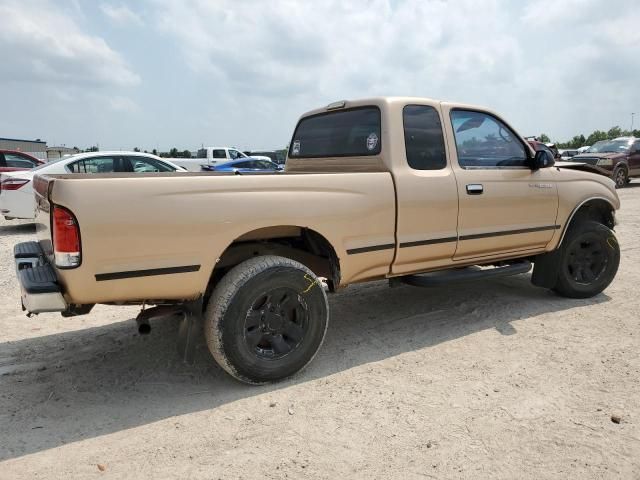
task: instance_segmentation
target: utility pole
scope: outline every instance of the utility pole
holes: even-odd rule
[[[633,132],[634,117],[635,113],[633,111],[631,114],[631,126],[630,131]]]

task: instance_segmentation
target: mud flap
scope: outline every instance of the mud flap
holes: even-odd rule
[[[534,267],[531,279],[532,284],[540,287],[549,288],[554,288],[558,280],[560,261],[561,248],[560,248],[546,254],[538,255],[534,258]]]
[[[179,326],[177,342],[177,349],[178,353],[184,362],[193,365],[195,358],[195,349],[196,343],[203,333],[203,298],[185,303],[183,306],[183,317]]]

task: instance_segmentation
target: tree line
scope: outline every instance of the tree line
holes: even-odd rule
[[[604,140],[608,140],[619,137],[627,136],[631,136],[640,138],[640,129],[628,130],[623,130],[620,126],[615,126],[606,131],[595,130],[586,137],[582,134],[573,136],[571,140],[564,142],[555,142],[557,148],[566,149],[576,149],[586,145],[590,146],[599,141]],[[538,137],[541,142],[546,143],[550,143],[551,141],[548,135],[543,133]]]

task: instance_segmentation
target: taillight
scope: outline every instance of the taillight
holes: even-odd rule
[[[81,262],[80,236],[79,227],[74,215],[68,209],[58,206],[53,206],[52,232],[53,246],[55,261],[56,266],[63,268],[73,268],[79,266]]]
[[[13,190],[17,190],[31,181],[29,179],[11,178],[6,178],[0,182],[0,190],[7,190],[5,191]]]

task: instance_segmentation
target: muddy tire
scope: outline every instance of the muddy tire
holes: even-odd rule
[[[294,374],[304,368],[314,357],[322,344],[328,324],[328,301],[322,284],[311,270],[296,261],[276,256],[263,256],[250,259],[236,266],[224,276],[213,292],[205,312],[205,335],[208,347],[217,363],[232,376],[245,383],[260,384],[281,380]]]
[[[628,173],[626,168],[622,166],[618,166],[614,171],[612,178],[614,180],[616,189],[622,188],[626,187],[629,182]]]
[[[559,268],[557,282],[553,289],[562,296],[573,298],[589,298],[602,292],[613,280],[618,270],[620,259],[620,251],[618,243],[613,231],[604,225],[593,221],[583,221],[569,229],[561,247]]]

